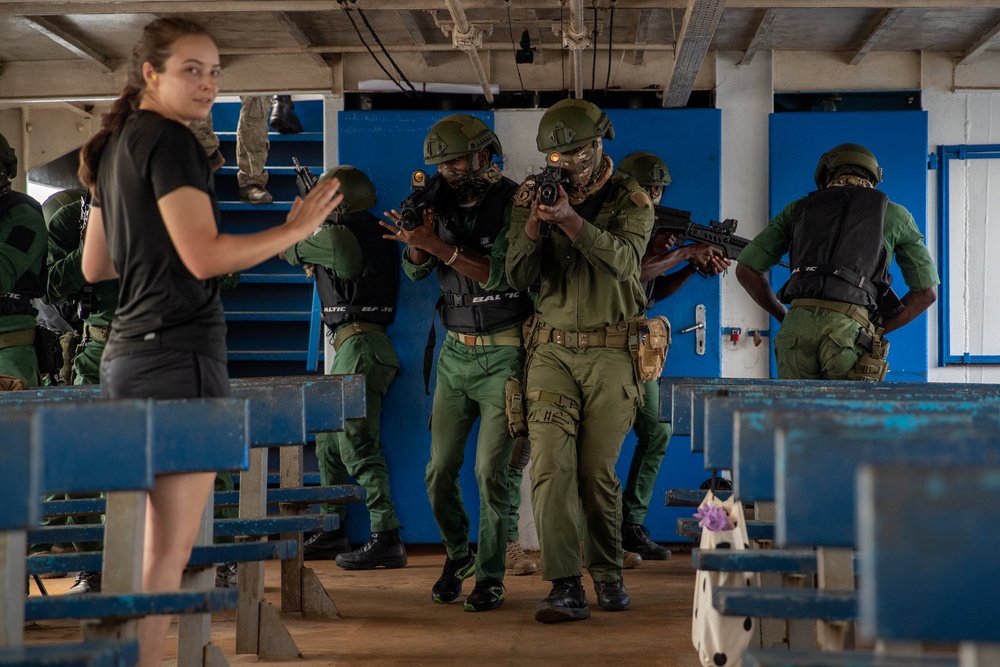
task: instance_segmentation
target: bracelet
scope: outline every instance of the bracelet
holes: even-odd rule
[[[457,259],[459,255],[460,251],[458,246],[456,244],[454,252],[450,258],[443,263],[447,266],[452,265]]]

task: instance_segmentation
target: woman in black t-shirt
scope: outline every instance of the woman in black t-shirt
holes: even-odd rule
[[[341,201],[336,179],[318,184],[305,199],[296,199],[284,224],[252,235],[227,235],[218,232],[219,211],[207,157],[186,125],[208,116],[218,91],[219,49],[203,27],[185,19],[168,16],[147,25],[131,56],[126,85],[95,135],[81,150],[80,179],[96,196],[83,249],[83,273],[89,283],[119,277],[121,282],[119,307],[102,362],[102,389],[108,398],[182,398],[228,395],[224,317],[214,277],[250,268],[309,236]],[[143,571],[144,592],[178,590],[198,529],[200,519],[215,473],[159,475],[149,495]],[[140,665],[158,665],[170,617],[153,615],[140,621]]]

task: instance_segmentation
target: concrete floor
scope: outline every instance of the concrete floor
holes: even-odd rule
[[[408,546],[409,564],[405,569],[353,572],[341,570],[330,561],[310,562],[343,616],[333,621],[306,621],[297,614],[282,614],[283,620],[302,653],[302,660],[266,663],[275,667],[309,665],[410,665],[573,666],[622,664],[639,666],[700,667],[690,638],[694,577],[689,552],[676,552],[669,562],[648,561],[623,575],[633,604],[628,612],[604,613],[597,607],[591,580],[583,575],[592,614],[590,620],[546,626],[533,620],[534,605],[548,594],[550,586],[537,575],[506,578],[506,603],[498,610],[481,613],[464,612],[461,604],[439,605],[430,602],[430,589],[440,573],[445,554],[440,546]],[[213,641],[221,647],[231,665],[258,664],[257,656],[235,655],[235,611],[214,615],[212,625]],[[26,643],[45,643],[80,639],[77,622],[42,622],[26,629]],[[267,563],[266,595],[276,606],[280,603],[278,564]],[[60,594],[74,582],[72,577],[45,581],[51,593]],[[171,628],[166,665],[176,665],[176,623]],[[466,581],[464,593],[472,591],[472,579]]]

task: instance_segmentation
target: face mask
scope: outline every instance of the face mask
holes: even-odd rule
[[[439,171],[446,182],[454,189],[460,189],[474,178],[467,167],[466,169],[459,169],[451,164],[443,164],[439,166]]]
[[[581,189],[587,187],[594,175],[595,167],[600,164],[602,156],[602,148],[600,138],[591,143],[572,152],[561,154],[561,167],[568,180],[570,188]]]

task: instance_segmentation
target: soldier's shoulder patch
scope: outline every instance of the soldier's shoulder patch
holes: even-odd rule
[[[652,202],[648,194],[642,188],[637,190],[633,190],[630,194],[630,200],[637,206],[644,208],[652,208]]]
[[[521,207],[530,207],[535,193],[536,184],[534,178],[530,177],[520,185],[513,198],[514,205]]]

